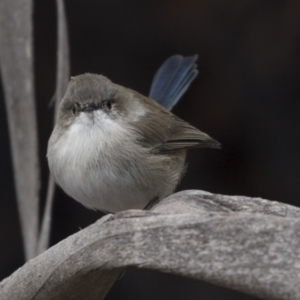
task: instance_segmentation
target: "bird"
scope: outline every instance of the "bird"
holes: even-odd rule
[[[70,196],[88,208],[105,212],[114,213],[130,209],[148,209],[164,198],[173,193],[180,181],[186,170],[186,155],[187,149],[199,147],[220,148],[220,143],[175,115],[170,111],[185,92],[197,75],[197,56],[184,57],[180,55],[174,55],[166,60],[155,74],[148,97],[133,90],[114,83],[109,79],[102,75],[88,73],[79,75],[71,78],[64,96],[59,105],[55,126],[48,142],[47,157],[50,171],[56,183]]]

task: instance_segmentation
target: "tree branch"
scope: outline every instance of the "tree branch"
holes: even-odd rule
[[[9,132],[17,198],[26,259],[30,259],[36,255],[38,234],[39,196],[40,179],[37,129],[36,112],[34,98],[33,62],[32,9],[33,4],[31,0],[0,0],[0,51],[1,71],[8,118]]]
[[[123,267],[132,266],[159,270],[205,281],[267,299],[300,299],[299,273],[300,269],[299,259],[300,255],[300,209],[286,204],[255,198],[217,195],[199,191],[185,191],[170,196],[162,201],[150,211],[131,210],[112,215],[107,215],[92,225],[66,239],[27,263],[0,284],[0,293],[3,299],[103,299]]]
[[[57,63],[56,86],[55,95],[54,99],[55,103],[54,116],[54,122],[56,119],[59,105],[62,98],[67,88],[68,83],[70,74],[70,66],[68,36],[67,24],[65,11],[64,4],[63,0],[56,0],[57,14],[57,22],[58,20],[57,29],[58,27],[57,34],[58,39],[57,50]],[[51,174],[49,174],[48,185],[47,190],[46,201],[39,238],[38,245],[37,253],[40,254],[48,248],[50,236],[51,226],[51,216],[53,203],[54,199],[55,189],[55,184]]]

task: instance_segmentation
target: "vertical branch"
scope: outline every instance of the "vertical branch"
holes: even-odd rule
[[[55,183],[52,178],[50,173],[49,176],[47,190],[46,203],[43,216],[41,228],[39,238],[37,251],[37,255],[41,254],[43,252],[48,248],[49,244],[50,237],[51,223],[51,215],[54,197],[55,191]]]
[[[27,260],[35,256],[37,243],[38,231],[38,217],[40,177],[38,155],[38,144],[37,131],[36,110],[34,100],[33,47],[32,4],[32,0],[0,0],[0,55],[1,71],[8,118],[9,131],[13,165],[15,185],[23,239],[25,251],[25,256]]]
[[[56,118],[59,104],[66,90],[68,83],[70,70],[69,55],[68,36],[66,18],[64,5],[63,0],[56,0],[57,6],[58,34],[57,53],[57,70],[56,83],[55,100],[55,104],[54,121]],[[55,188],[55,184],[50,174],[48,184],[48,188],[47,192],[46,203],[39,240],[38,249],[38,253],[41,253],[47,249],[49,244],[50,231],[51,227],[51,214],[53,203]]]
[[[25,250],[25,256],[27,260],[35,256],[38,231],[38,217],[40,177],[38,155],[37,125],[34,98],[33,65],[32,9],[32,0],[0,0],[0,56],[1,70],[6,106],[8,120],[10,140],[13,164],[15,185]]]
[[[59,104],[66,90],[69,81],[70,73],[70,65],[68,37],[67,23],[66,18],[65,9],[63,0],[56,0],[57,5],[58,25],[58,38],[57,61],[57,66],[56,89],[55,113],[55,120]]]

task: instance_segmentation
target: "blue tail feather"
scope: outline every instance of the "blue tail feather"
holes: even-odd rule
[[[171,110],[178,101],[186,91],[198,73],[196,61],[198,57],[197,55],[188,57],[184,57],[180,55],[174,55],[166,60],[156,73],[154,77],[150,91],[149,97],[156,101],[167,109]]]

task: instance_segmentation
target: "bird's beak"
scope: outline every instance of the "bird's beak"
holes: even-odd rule
[[[85,103],[81,109],[80,111],[83,112],[88,112],[98,109],[98,108],[95,103]]]

